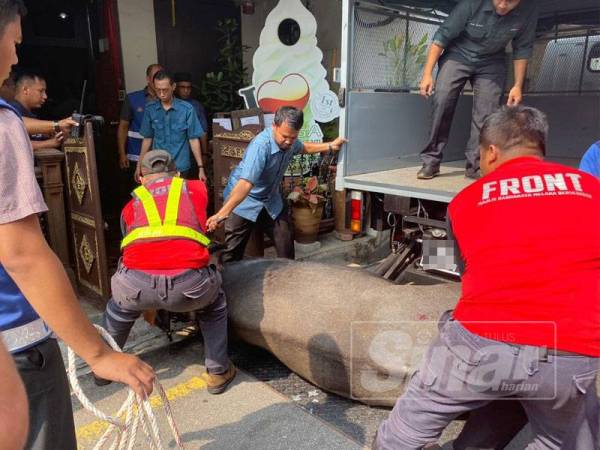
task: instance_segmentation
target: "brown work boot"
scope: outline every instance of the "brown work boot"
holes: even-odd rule
[[[236,375],[236,368],[231,362],[227,371],[221,374],[215,374],[205,373],[203,377],[207,384],[207,389],[210,394],[221,394],[227,389],[228,385],[232,382]]]

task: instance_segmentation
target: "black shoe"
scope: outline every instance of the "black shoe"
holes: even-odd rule
[[[476,169],[466,169],[465,172],[465,177],[470,179],[477,180],[482,177],[479,169],[475,170]]]
[[[417,176],[418,179],[431,179],[438,175],[440,171],[438,167],[426,165],[423,165],[421,169],[418,171]]]

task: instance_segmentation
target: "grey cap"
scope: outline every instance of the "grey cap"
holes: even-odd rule
[[[170,154],[166,150],[150,150],[145,154],[142,163],[142,171],[148,174],[153,173],[174,172],[176,169],[174,162]]]

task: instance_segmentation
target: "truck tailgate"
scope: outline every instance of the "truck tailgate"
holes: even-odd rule
[[[437,201],[449,203],[454,196],[473,181],[464,176],[465,166],[465,161],[455,161],[442,164],[439,176],[429,180],[421,180],[416,178],[417,171],[421,168],[421,164],[397,169],[348,176],[344,177],[344,184],[347,189],[351,189],[388,194]]]

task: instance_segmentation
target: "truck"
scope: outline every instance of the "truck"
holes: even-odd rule
[[[391,255],[374,271],[386,278],[400,280],[405,269],[415,263],[419,268],[459,275],[454,264],[445,264],[443,256],[448,254],[446,215],[447,206],[454,196],[473,181],[464,177],[464,152],[470,129],[473,93],[468,84],[459,99],[439,176],[430,180],[420,180],[415,177],[421,165],[419,154],[426,144],[430,127],[431,100],[419,96],[418,86],[429,45],[436,31],[457,1],[373,0],[343,0],[341,64],[339,70],[340,134],[349,140],[339,157],[336,175],[336,190],[345,191],[349,212],[347,216],[351,231],[357,233],[390,229]],[[550,126],[546,158],[576,168],[585,150],[600,137],[600,6],[597,1],[575,0],[570,2],[541,1],[533,58],[529,61],[523,104],[538,108],[547,114]],[[511,87],[512,75],[510,43],[507,49],[507,86]]]

